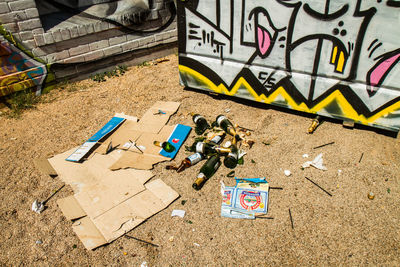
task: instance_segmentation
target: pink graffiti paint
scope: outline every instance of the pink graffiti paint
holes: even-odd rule
[[[400,53],[396,54],[396,55],[391,57],[384,61],[380,64],[374,68],[370,75],[370,81],[369,81],[372,86],[378,86],[381,81],[381,80],[391,68],[393,64],[395,64],[397,60],[400,56]]]
[[[262,55],[265,55],[270,47],[271,43],[271,36],[269,32],[264,28],[260,26],[257,27],[258,39],[257,37],[259,51],[260,51]]]

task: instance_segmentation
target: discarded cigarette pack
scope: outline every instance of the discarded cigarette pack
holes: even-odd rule
[[[221,207],[221,216],[223,217],[247,219],[255,219],[257,215],[267,214],[268,208],[268,200],[269,186],[264,176],[263,178],[235,178],[237,183],[235,187],[225,187]]]

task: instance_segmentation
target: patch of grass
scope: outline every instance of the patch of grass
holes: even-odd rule
[[[90,79],[93,79],[91,80],[101,83],[99,82],[104,82],[107,80],[106,77],[108,78],[117,77],[124,75],[128,68],[127,67],[127,66],[122,65],[118,65],[116,68],[110,71],[99,73],[90,76]]]
[[[149,63],[151,62],[145,61],[141,63],[142,64],[136,65],[139,67],[143,67],[152,65]]]
[[[25,110],[34,108],[35,106],[39,101],[39,96],[38,96],[33,92],[29,90],[25,90],[23,91],[19,91],[14,93],[7,96],[5,100],[5,104],[10,108],[10,111],[5,113],[5,115],[11,118],[19,118],[22,113]]]

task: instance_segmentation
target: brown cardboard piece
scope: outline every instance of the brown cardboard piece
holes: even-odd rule
[[[170,159],[159,155],[160,148],[153,145],[154,140],[162,141],[167,139],[174,127],[164,125],[179,106],[179,103],[169,102],[157,102],[150,110],[146,112],[141,121],[127,120],[113,133],[108,137],[90,159],[81,163],[71,162],[65,160],[75,149],[60,154],[48,160],[61,179],[72,187],[74,195],[58,200],[58,205],[67,219],[74,220],[73,229],[88,250],[111,242],[132,229],[153,215],[165,208],[180,195],[159,179],[147,182],[153,175],[149,170],[154,163]],[[131,140],[146,148],[143,154],[136,151],[116,149],[106,155],[101,154],[101,150],[107,147],[110,140],[115,145]],[[111,170],[116,163],[123,168],[135,166],[144,168],[124,169],[116,171]],[[155,114],[160,110],[167,114]]]
[[[33,160],[34,164],[38,170],[42,173],[50,176],[53,177],[57,176],[57,172],[54,169],[50,164],[46,158],[38,158]]]
[[[144,133],[136,140],[136,144],[141,147],[145,148],[142,153],[135,151],[128,151],[122,155],[122,157],[113,164],[110,168],[111,170],[115,170],[127,168],[133,168],[137,169],[146,170],[152,169],[154,164],[172,159],[159,155],[161,148],[154,145],[153,142],[156,141],[163,141],[168,139],[174,128],[173,126],[164,126],[158,134],[152,133]]]

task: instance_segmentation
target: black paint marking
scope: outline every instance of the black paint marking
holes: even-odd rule
[[[381,45],[382,47],[382,43],[380,43],[376,45],[371,51],[369,55],[369,57],[370,59],[375,50],[379,48]]]
[[[279,38],[279,41],[285,41],[286,39],[287,38],[283,36]]]
[[[388,0],[386,4],[388,5],[386,6],[398,8],[400,7],[400,3],[399,1],[389,0]]]
[[[201,38],[197,36],[190,35],[187,37],[191,40],[201,40]]]
[[[373,40],[367,50],[369,51],[372,47],[378,40],[379,39],[375,39],[374,42]]]
[[[192,28],[199,28],[201,27],[192,23],[189,23],[189,27]]]
[[[190,30],[189,33],[190,34],[198,34],[198,32],[194,30]]]
[[[216,25],[219,29],[220,28],[221,12],[220,0],[216,0]]]
[[[306,13],[312,17],[322,21],[331,21],[336,19],[342,16],[348,11],[349,7],[349,5],[348,4],[344,5],[341,9],[336,12],[329,14],[329,1],[327,0],[327,3],[325,9],[325,13],[323,14],[318,12],[314,10],[307,4],[304,5],[303,8]]]

